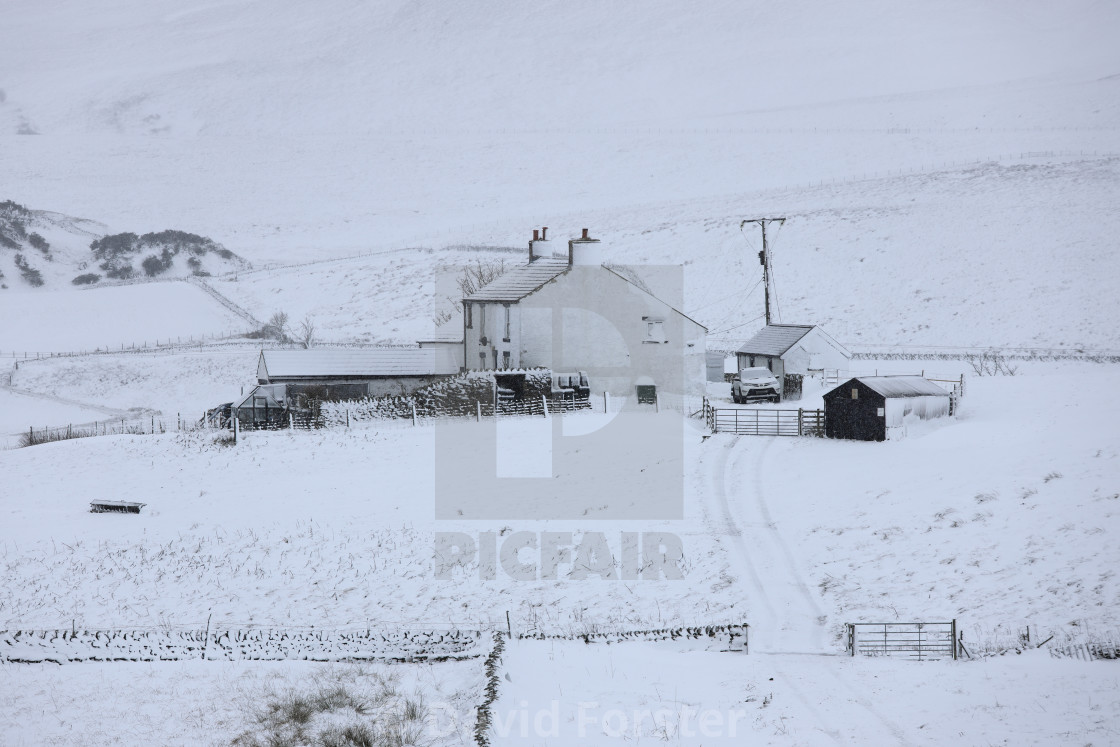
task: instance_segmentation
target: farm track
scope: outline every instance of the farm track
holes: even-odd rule
[[[4,385],[0,385],[0,389],[16,394],[61,404],[100,412],[117,419],[127,419],[157,413],[147,410],[124,410],[62,397]]]
[[[767,501],[766,461],[777,437],[737,437],[722,445],[712,471],[713,500],[717,511],[704,510],[714,529],[718,527],[717,537],[729,536],[738,562],[736,566],[741,578],[749,579],[748,600],[751,656],[760,655],[776,680],[783,682],[817,723],[817,729],[833,743],[845,742],[843,724],[852,724],[852,705],[868,714],[859,720],[863,731],[872,723],[882,727],[880,744],[908,744],[904,730],[878,711],[852,677],[843,677],[843,663],[827,643],[824,624],[827,619],[799,571],[794,553],[771,515]],[[787,656],[821,656],[819,668],[837,683],[839,692],[846,693],[846,701],[838,701],[839,711],[815,706],[801,687],[794,670],[787,671],[781,664]],[[745,459],[753,451],[754,459]]]

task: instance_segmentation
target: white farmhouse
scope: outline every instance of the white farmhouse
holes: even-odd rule
[[[808,375],[835,370],[841,376],[849,370],[851,353],[818,326],[808,325],[770,324],[758,332],[737,351],[738,369],[758,366],[767,368],[780,380],[786,374]]]
[[[651,287],[673,288],[679,296],[681,267],[648,267],[634,268],[602,265],[602,244],[584,229],[581,237],[563,243],[560,252],[553,252],[546,231],[534,233],[527,263],[515,267],[463,299],[463,361],[468,370],[501,370],[545,367],[555,372],[578,371],[587,372],[593,393],[606,391],[614,395],[647,397],[655,393],[688,394],[704,391],[706,328],[651,292]]]

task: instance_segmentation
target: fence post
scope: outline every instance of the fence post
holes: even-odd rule
[[[476,401],[476,422],[480,422],[481,418],[481,403],[478,401]]]
[[[239,417],[234,415],[233,424],[233,428],[234,442],[236,446],[239,438]]]
[[[290,411],[289,413],[289,428],[290,430],[294,430],[294,416]]]
[[[604,400],[604,414],[609,414],[609,393],[605,390],[603,394]]]
[[[953,659],[957,660],[958,656],[957,647],[957,622],[954,617],[951,624],[951,629],[952,649]]]
[[[350,415],[348,407],[346,410],[346,427],[349,428],[350,426]]]
[[[417,425],[417,416],[416,411],[415,404],[414,401],[411,405],[411,411],[412,423],[414,427]]]
[[[798,416],[797,429],[799,437],[803,435],[803,408],[798,408]]]
[[[547,399],[545,395],[542,394],[543,414],[544,417],[547,418],[549,414],[547,403]]]

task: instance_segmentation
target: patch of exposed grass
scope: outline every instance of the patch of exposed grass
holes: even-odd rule
[[[432,744],[425,734],[425,720],[429,714],[421,694],[408,698],[399,696],[397,678],[391,674],[384,674],[359,666],[333,668],[316,677],[304,688],[265,693],[262,700],[253,705],[254,727],[237,736],[232,742],[239,747],[274,747],[292,745],[313,745],[317,747],[397,747]]]

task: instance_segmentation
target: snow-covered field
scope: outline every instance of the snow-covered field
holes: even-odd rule
[[[248,330],[245,321],[217,303],[201,289],[187,282],[154,282],[88,290],[51,290],[0,294],[0,364],[14,353],[18,359],[26,353],[87,351],[130,348],[219,336]]]
[[[59,259],[48,288],[32,290],[7,251],[0,267],[0,434],[142,414],[169,424],[232,398],[256,378],[253,342],[124,353],[121,349],[243,333],[282,309],[295,324],[308,315],[325,343],[410,343],[431,335],[460,264],[520,260],[532,228],[547,225],[558,240],[589,226],[612,263],[685,265],[685,311],[709,328],[711,348],[733,350],[762,324],[757,237],[739,222],[764,215],[789,218],[771,237],[777,319],[820,325],[853,349],[1007,347],[1120,350],[1114,283],[1120,272],[1120,80],[1115,49],[1120,6],[1095,0],[818,3],[498,1],[486,7],[412,0],[214,3],[11,0],[0,27],[0,198],[48,212]],[[564,634],[704,623],[750,622],[751,654],[698,651],[674,644],[511,641],[499,665],[491,735],[495,743],[1106,744],[1120,741],[1120,687],[1111,662],[1058,661],[1038,652],[925,664],[838,657],[844,622],[957,618],[974,655],[1019,647],[1022,630],[1053,644],[1118,638],[1119,372],[1115,364],[1033,361],[1012,377],[970,378],[959,417],[887,444],[708,435],[697,420],[684,421],[683,519],[606,520],[629,474],[590,475],[563,461],[587,505],[577,521],[471,520],[484,487],[463,481],[460,519],[438,519],[439,438],[472,446],[493,434],[489,423],[363,423],[311,432],[246,433],[235,446],[213,431],[97,437],[0,452],[0,627],[11,629],[366,626],[506,629]],[[293,662],[0,664],[0,743],[23,744],[264,744],[287,712],[310,726],[288,743],[347,743],[322,731],[355,716],[397,726],[408,704],[385,695],[387,675],[400,695],[470,707],[483,700],[482,660],[455,663],[351,666]],[[480,579],[477,564],[436,579],[436,532],[604,535],[612,552],[626,554],[623,532],[670,532],[682,538],[684,580],[572,580],[574,560],[556,552],[557,580]],[[258,268],[191,283],[160,282],[76,290],[59,267],[83,262],[88,233],[174,229],[209,236]],[[688,708],[744,714],[739,731],[603,734],[604,712]],[[858,361],[858,371],[971,373],[964,361]],[[520,734],[519,714],[549,716],[556,701],[559,735]],[[144,501],[141,515],[89,514],[93,499]],[[319,698],[332,681],[365,694],[364,715],[346,697]],[[473,722],[433,743],[471,744]],[[586,739],[579,736],[580,703],[595,703]],[[510,429],[525,451],[539,420]],[[822,389],[811,383],[797,407],[818,407]],[[577,415],[572,429],[597,427],[605,416]],[[34,361],[36,352],[104,352]],[[310,702],[338,704],[337,712],[305,712]]]
[[[1016,377],[973,378],[960,417],[926,433],[883,444],[718,435],[702,440],[699,421],[687,424],[684,522],[515,522],[516,528],[614,532],[655,528],[679,533],[685,544],[689,583],[540,582],[510,585],[467,577],[451,587],[432,578],[432,532],[499,530],[484,523],[435,521],[435,427],[378,422],[319,432],[248,433],[237,446],[221,445],[208,431],[150,436],[100,437],[5,452],[3,553],[10,579],[0,609],[8,627],[67,627],[73,618],[86,627],[198,623],[209,612],[225,623],[340,625],[370,621],[497,622],[508,608],[520,629],[577,630],[628,622],[651,625],[748,618],[760,628],[757,645],[765,650],[767,637],[806,635],[788,645],[833,650],[843,621],[959,616],[972,638],[1029,624],[1063,635],[1114,627],[1120,546],[1112,535],[1117,510],[1116,462],[1120,447],[1111,424],[1120,414],[1113,400],[1092,395],[1116,385],[1111,366],[1043,363]],[[87,502],[97,499],[139,500],[149,504],[140,517],[91,516]],[[603,512],[613,493],[595,488],[598,476],[586,475],[588,506]],[[487,433],[487,423],[456,425],[465,440]],[[779,634],[793,619],[828,621]],[[463,485],[463,505],[473,503],[470,485]],[[1036,437],[1038,423],[1054,437]]]
[[[158,412],[174,423],[178,412],[188,419],[197,420],[205,409],[230,401],[257,383],[256,368],[260,350],[246,344],[205,347],[201,349],[179,348],[146,352],[109,353],[74,357],[59,357],[23,362],[12,376],[12,386],[20,390],[47,396],[58,396],[120,410],[140,409]],[[66,421],[36,419],[31,421],[7,418],[0,430],[6,427],[65,423]],[[39,412],[29,407],[27,412]]]
[[[279,719],[269,710],[290,711],[298,699],[313,707],[325,699],[333,708],[314,712],[303,725],[306,739],[317,739],[325,731],[354,724],[383,725],[393,723],[409,702],[422,705],[419,718],[406,723],[403,737],[419,726],[435,737],[425,745],[470,745],[470,727],[464,716],[476,705],[483,678],[479,661],[405,665],[337,664],[326,665],[310,662],[191,662],[173,664],[95,663],[78,666],[0,664],[0,731],[5,746],[62,745],[229,745],[270,744],[268,737],[293,738],[294,728],[272,728]]]
[[[961,665],[946,662],[918,663],[801,654],[748,656],[689,650],[643,642],[620,646],[586,646],[582,642],[512,643],[503,657],[510,679],[495,707],[495,745],[608,744],[742,745],[747,744],[831,745],[1054,744],[1113,744],[1117,739],[1120,714],[1119,678],[1110,662],[1057,661],[1038,651]]]
[[[689,427],[685,520],[678,522],[512,522],[517,530],[604,531],[663,529],[681,536],[686,554],[684,582],[571,581],[562,561],[558,581],[479,581],[472,571],[452,582],[435,580],[431,552],[434,531],[491,531],[491,523],[434,521],[432,426],[385,424],[309,433],[245,434],[238,446],[219,446],[207,432],[87,439],[4,452],[2,557],[8,581],[0,605],[5,628],[201,626],[209,615],[222,626],[449,625],[501,628],[509,610],[514,631],[561,633],[734,621],[751,623],[751,655],[682,653],[654,644],[615,645],[593,654],[584,645],[519,643],[508,649],[497,713],[507,720],[563,701],[561,735],[571,743],[580,701],[599,703],[592,719],[611,709],[747,709],[740,733],[797,745],[829,741],[938,743],[955,735],[970,743],[1028,738],[1038,742],[1112,738],[1120,704],[1106,695],[1115,679],[1105,663],[1063,662],[1038,657],[917,665],[803,655],[840,653],[843,622],[957,617],[974,654],[1014,645],[1027,625],[1037,641],[1055,634],[1056,642],[1115,638],[1120,550],[1114,534],[1117,510],[1115,404],[1097,395],[1117,383],[1111,365],[1035,362],[1014,377],[970,378],[962,415],[933,431],[882,444],[717,435],[702,440],[698,425]],[[95,497],[147,501],[141,516],[91,515],[85,508]],[[10,667],[10,697],[27,714],[26,682],[44,689],[42,669]],[[51,675],[50,689],[72,692],[86,675]],[[921,687],[935,694],[910,702]],[[1038,422],[1055,436],[1037,438]],[[849,697],[825,697],[847,687]]]

